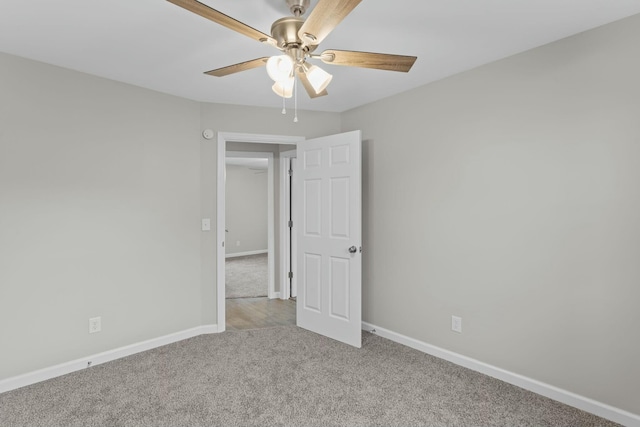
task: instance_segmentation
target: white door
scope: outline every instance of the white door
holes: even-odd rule
[[[347,133],[309,140],[298,144],[296,177],[294,195],[298,203],[296,223],[297,233],[297,325],[301,327],[357,347],[361,347],[361,134],[359,130]]]

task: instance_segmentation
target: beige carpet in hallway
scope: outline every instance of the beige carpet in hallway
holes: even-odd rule
[[[225,270],[226,298],[247,298],[268,296],[268,257],[266,253],[255,255],[227,258],[225,264]]]

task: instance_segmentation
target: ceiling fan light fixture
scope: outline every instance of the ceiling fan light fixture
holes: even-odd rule
[[[281,51],[277,56],[258,58],[209,71],[204,74],[220,77],[260,67],[265,65],[269,76],[275,83],[272,87],[273,91],[283,98],[283,114],[286,114],[285,98],[294,98],[295,111],[297,111],[297,77],[311,99],[328,95],[326,88],[332,80],[333,76],[317,66],[307,63],[307,59],[318,59],[327,64],[402,72],[408,72],[418,57],[412,56],[330,49],[318,55],[312,53],[334,29],[363,0],[313,0],[316,4],[307,19],[301,17],[309,8],[311,0],[285,0],[294,16],[284,17],[273,22],[270,35],[257,30],[197,0],[166,0],[175,5],[261,43],[268,44]],[[297,114],[293,121],[297,122]]]
[[[280,81],[276,81],[272,87],[272,90],[279,96],[286,98],[290,98],[293,96],[294,82],[294,77],[289,77]]]
[[[309,66],[304,68],[308,79],[314,90],[318,94],[324,91],[332,80],[333,76],[319,67],[314,65]]]
[[[292,59],[287,55],[276,55],[278,56],[273,56],[268,59],[266,67],[267,68],[267,72],[271,79],[278,82],[288,79],[292,74],[294,64]]]

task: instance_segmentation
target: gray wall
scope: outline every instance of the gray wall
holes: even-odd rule
[[[399,333],[636,413],[640,415],[640,342],[637,329],[640,324],[640,190],[640,57],[637,52],[640,36],[640,15],[551,44],[343,114],[343,131],[362,129],[364,142],[364,255],[363,320]],[[463,317],[463,334],[451,332],[451,314]]]
[[[231,165],[226,165],[225,200],[225,219],[227,232],[225,237],[226,243],[226,252],[227,256],[239,253],[254,251],[268,251],[268,175],[266,170],[259,172],[245,166]]]
[[[200,325],[200,174],[199,103],[193,102],[0,53],[0,241],[0,379]],[[102,316],[102,332],[88,335],[88,318]]]
[[[203,104],[0,53],[0,251],[0,379],[2,379],[205,324],[216,324],[215,232],[200,232],[200,218],[210,218],[215,225],[216,169],[215,139],[206,142],[200,135],[204,127],[221,131],[314,136],[340,132],[340,114],[301,112],[298,125],[274,109]],[[88,318],[102,316],[102,332],[88,335]]]

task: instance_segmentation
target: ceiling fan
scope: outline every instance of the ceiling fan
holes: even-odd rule
[[[329,49],[319,54],[313,53],[318,46],[337,25],[359,4],[362,0],[319,0],[306,20],[301,17],[309,7],[310,0],[285,0],[294,16],[278,19],[271,26],[271,36],[261,32],[196,0],[166,0],[174,4],[262,43],[270,44],[284,53],[280,55],[260,58],[212,70],[204,73],[213,76],[220,77],[255,68],[266,66],[269,76],[274,80],[273,91],[284,98],[291,98],[294,89],[296,75],[311,98],[327,95],[326,88],[332,79],[331,75],[319,67],[310,63],[308,59],[318,59],[327,64],[369,68],[392,71],[409,72],[417,57],[409,56]]]

